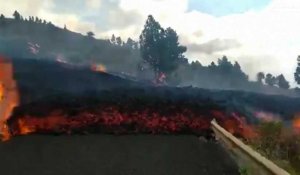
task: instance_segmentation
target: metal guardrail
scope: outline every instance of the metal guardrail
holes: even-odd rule
[[[276,165],[272,162],[261,155],[250,147],[245,144],[240,140],[235,137],[230,133],[220,126],[216,121],[217,120],[213,120],[211,123],[212,130],[213,130],[215,134],[218,141],[222,142],[223,144],[233,157],[236,161],[239,166],[239,167],[244,168],[247,170],[247,174],[254,175],[289,175],[289,173],[284,170]]]

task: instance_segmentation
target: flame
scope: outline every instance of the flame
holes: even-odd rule
[[[161,72],[161,73],[158,74],[155,78],[155,80],[153,80],[153,83],[158,86],[165,85],[166,85],[166,78],[167,78],[166,74],[165,74]]]
[[[0,82],[0,103],[1,103],[4,97],[4,86],[2,82]]]
[[[91,70],[97,72],[106,72],[106,67],[102,64],[92,64],[91,66]]]
[[[293,121],[293,127],[294,131],[298,134],[300,134],[300,114],[296,115],[296,116]]]
[[[7,121],[11,115],[12,112],[15,107],[18,106],[19,102],[19,97],[16,85],[16,83],[13,78],[13,67],[11,62],[6,59],[2,57],[0,57],[0,107],[0,136],[2,136],[2,140],[6,140],[10,138],[10,135],[9,128],[7,125]]]
[[[34,128],[30,128],[30,127],[31,126],[26,123],[25,122],[23,119],[19,119],[18,122],[19,131],[21,135],[26,135],[34,132],[35,130]]]
[[[214,111],[213,113],[215,117],[215,118],[219,120],[218,123],[225,129],[232,134],[235,135],[242,137],[245,139],[249,139],[256,138],[258,135],[253,126],[248,124],[246,121],[245,117],[242,116],[236,113],[232,113],[229,117],[227,115],[225,118],[223,113],[218,111]]]

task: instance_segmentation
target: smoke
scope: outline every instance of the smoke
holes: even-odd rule
[[[214,54],[214,53],[223,51],[231,49],[240,47],[241,45],[237,40],[231,39],[214,39],[202,44],[194,44],[188,45],[188,48],[190,52],[202,52],[209,55]]]

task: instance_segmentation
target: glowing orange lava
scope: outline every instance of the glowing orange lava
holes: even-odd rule
[[[300,134],[300,114],[298,114],[293,121],[293,127],[296,133],[299,134]]]
[[[106,67],[104,65],[100,64],[93,64],[92,63],[91,68],[92,71],[101,72],[106,72]]]
[[[4,97],[4,86],[2,82],[0,82],[0,104],[3,99]]]
[[[13,110],[19,103],[19,95],[17,90],[16,83],[13,78],[13,68],[12,63],[8,60],[2,57],[0,57],[0,135],[2,140],[6,140],[10,138],[10,135],[8,127],[6,123],[6,122],[9,118],[10,117]]]

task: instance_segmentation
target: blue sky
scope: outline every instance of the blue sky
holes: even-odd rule
[[[272,0],[189,0],[189,10],[195,10],[210,14],[218,17],[232,14],[241,13],[242,13],[249,10],[258,10],[262,9],[268,5],[271,1]]]

